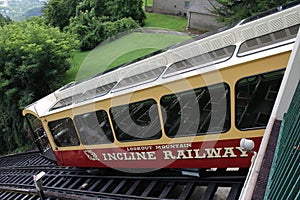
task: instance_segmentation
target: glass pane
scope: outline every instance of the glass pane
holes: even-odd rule
[[[45,131],[42,125],[42,124],[41,120],[30,114],[27,114],[26,117],[28,123],[26,127],[24,128],[28,131],[26,132],[30,132],[34,139],[34,141],[37,145],[40,151],[43,152],[50,148],[50,145]]]
[[[120,141],[133,141],[151,139],[157,139],[161,137],[161,127],[160,127],[158,111],[157,104],[154,100],[150,99],[148,100],[142,101],[129,104],[130,105],[125,105],[114,107],[110,109],[110,113],[112,117],[112,120],[117,139]]]
[[[56,145],[60,147],[75,146],[79,145],[79,140],[74,127],[72,120],[69,118],[65,118],[63,119],[62,119],[50,122],[48,124],[49,127]]]
[[[80,136],[81,140],[84,145],[103,144],[107,143],[111,143],[114,141],[111,128],[110,125],[107,114],[104,110],[98,110],[100,111],[92,112],[88,113],[77,116],[75,116],[75,123]]]
[[[230,128],[230,109],[229,86],[226,84],[222,83],[218,84],[174,94],[167,95],[161,98],[161,104],[164,109],[164,128],[168,137],[177,137],[197,135],[224,132]]]
[[[242,129],[265,128],[267,124],[272,111],[283,76],[284,70],[263,74],[258,75],[241,79],[236,85],[236,126],[238,129]]]

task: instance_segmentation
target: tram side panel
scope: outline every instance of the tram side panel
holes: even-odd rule
[[[181,87],[180,91],[173,93],[161,93],[156,96],[152,95],[163,90],[158,88],[163,86],[137,91],[138,100],[133,99],[129,105],[120,105],[99,110],[87,110],[75,116],[65,116],[60,119],[48,122],[49,132],[53,141],[55,152],[59,164],[64,165],[87,167],[139,168],[208,168],[249,167],[252,154],[239,148],[240,138],[251,138],[255,143],[255,148],[257,152],[280,84],[289,55],[288,52],[252,61],[236,66],[232,66],[219,71],[224,82],[217,81],[206,87],[201,74],[187,79],[193,89],[185,90]],[[223,101],[225,102],[222,115],[212,115],[213,107]],[[188,109],[191,103],[196,103],[200,116],[193,115],[193,106],[188,112],[182,109]],[[210,94],[222,87],[217,100],[213,100]],[[209,124],[212,120],[211,116],[217,117],[216,122],[220,122],[221,126],[215,125],[209,128]],[[123,127],[119,127],[113,120],[121,119]],[[96,102],[96,107],[103,107],[102,102]],[[189,95],[196,97],[192,102]],[[91,115],[95,115],[92,119],[87,119]],[[94,119],[98,123],[91,123]],[[129,123],[133,121],[136,126]]]

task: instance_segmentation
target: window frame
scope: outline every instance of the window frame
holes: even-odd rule
[[[201,115],[198,121],[197,133],[190,134],[186,134],[178,133],[178,129],[175,134],[171,135],[170,133],[169,135],[167,130],[166,129],[167,117],[167,113],[166,112],[166,117],[163,118],[165,135],[170,138],[178,138],[196,136],[200,136],[214,134],[222,134],[228,132],[231,128],[231,100],[230,95],[231,97],[230,90],[230,86],[228,83],[224,82],[220,82],[220,83],[213,84],[206,86],[195,88],[191,90],[188,90],[176,93],[169,94],[162,96],[160,100],[160,104],[162,107],[162,109],[165,109],[162,102],[163,98],[166,97],[174,95],[176,96],[178,95],[182,95],[189,92],[202,89],[208,91],[208,95],[210,93],[208,88],[211,87],[223,87],[226,89],[226,93],[224,97],[225,100],[224,100],[227,106],[225,110],[226,113],[222,130],[209,131],[210,126],[208,124],[207,131],[205,132],[198,132],[201,127]],[[211,120],[211,112],[212,110],[210,108],[208,116],[210,118],[208,122],[212,121]],[[212,101],[209,100],[203,108],[204,109],[208,104]],[[181,122],[181,115],[176,121],[180,120],[179,125]],[[200,99],[196,101],[198,101],[198,107],[199,105]],[[203,112],[199,109],[199,113]],[[180,106],[180,113],[182,109]],[[210,94],[209,96],[210,100],[211,98]],[[225,123],[227,123],[226,127]]]
[[[80,140],[77,133],[73,120],[69,117],[66,117],[64,118],[51,121],[48,122],[48,126],[51,136],[52,137],[54,142],[57,147],[62,148],[69,147],[80,146]],[[54,127],[55,128],[57,128],[61,125],[58,124],[53,127],[50,126],[52,126],[51,123],[57,123],[63,120],[68,120],[67,123],[71,123],[69,124],[68,125],[69,127],[66,127],[56,133],[53,132]],[[60,141],[57,140],[62,138],[61,137],[68,135],[71,131],[72,137],[73,135],[75,140],[73,143],[70,139],[69,143],[63,143]],[[66,129],[70,128],[71,129],[70,132],[62,132],[67,130]],[[69,125],[71,124],[72,125],[70,127]]]
[[[114,143],[114,136],[108,115],[108,113],[104,110],[96,110],[98,111],[94,111],[74,116],[74,124],[77,130],[80,140],[83,145],[95,145],[106,144],[110,144]],[[85,116],[89,117],[87,115],[91,115],[95,117],[92,121],[97,123],[98,124],[94,124],[93,128],[92,128],[86,123],[82,123],[82,118]],[[101,115],[104,113],[106,120],[102,119],[100,123],[99,119],[99,115]],[[99,128],[102,132],[97,132],[99,131],[94,129],[95,127]],[[86,127],[80,126],[79,125],[79,124],[84,124],[85,126]],[[79,117],[83,117],[81,118],[81,122],[78,121]],[[83,133],[87,132],[88,130],[88,134],[86,135]],[[109,129],[110,133],[107,132],[107,129]],[[104,136],[100,134],[105,134],[103,135],[107,138],[101,137]],[[90,141],[94,141],[92,142],[88,142],[88,138]],[[92,120],[88,120],[89,122]],[[98,137],[100,136],[101,138]],[[98,139],[100,140],[95,140]]]
[[[243,115],[247,115],[245,114],[240,114],[242,115],[238,118],[238,114],[237,116],[238,110],[238,98],[239,92],[237,92],[241,90],[237,90],[238,84],[238,83],[247,79],[253,79],[253,81],[256,81],[257,79],[261,79],[262,82],[264,77],[265,79],[269,78],[274,78],[282,73],[282,77],[280,83],[279,81],[279,88],[282,80],[284,75],[285,69],[283,68],[284,69],[275,70],[258,74],[248,76],[240,78],[238,81],[236,81],[234,88],[234,109],[235,107],[234,116],[235,121],[234,124],[235,126],[238,130],[243,131],[256,130],[265,129],[268,123],[268,122],[264,125],[258,126],[252,125],[254,126],[245,127],[241,127],[239,124],[243,122],[239,121],[244,119],[240,119],[238,122],[238,119],[243,117]],[[269,114],[268,120],[267,121],[269,121],[274,105],[279,90],[280,89],[278,88],[276,96],[274,100],[273,99],[274,102],[272,106],[271,107],[271,111],[268,113],[258,112],[264,114]],[[275,74],[274,76],[270,77],[266,77],[266,76],[271,74],[272,73],[278,73],[278,75]],[[259,120],[259,113],[254,121]],[[248,101],[242,96],[240,96],[241,97],[241,101],[242,100]],[[270,101],[266,99],[265,101]],[[256,84],[258,83],[256,82],[255,82]],[[246,109],[249,107],[245,108]]]
[[[129,134],[122,130],[118,125],[115,120],[118,117],[123,113],[116,113],[120,111],[113,111],[113,109],[123,109],[121,108],[122,106],[124,110],[128,108],[124,108],[131,105],[149,101],[154,102],[149,108],[150,109],[154,109],[150,107],[154,106],[152,105],[156,105],[158,106],[158,103],[152,98],[148,98],[150,99],[146,99],[139,101],[134,102],[127,104],[120,105],[113,107],[112,106],[109,110],[109,114],[111,119],[112,125],[113,130],[117,141],[122,142],[134,142],[139,141],[156,140],[161,139],[162,135],[162,128],[160,122],[159,111],[158,107],[155,109],[153,110],[157,112],[153,114],[157,114],[154,122],[158,129],[154,135],[150,137],[136,137]],[[133,116],[129,116],[132,121],[136,120],[131,117]],[[141,127],[142,124],[138,124],[135,122],[136,125]],[[120,135],[125,137],[125,139],[120,138]],[[146,127],[151,125],[151,121],[150,124],[146,124]],[[142,130],[146,132],[150,130],[145,129],[147,130]],[[131,112],[129,107],[129,113]],[[123,118],[121,119],[125,120],[127,119]],[[119,115],[119,116],[115,116],[115,115]],[[150,119],[151,120],[151,117],[149,117]],[[151,114],[150,112],[149,115]]]

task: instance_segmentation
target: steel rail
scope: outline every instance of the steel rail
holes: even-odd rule
[[[141,174],[138,176],[133,176],[126,174],[117,173],[117,175],[112,171],[108,170],[100,174],[89,174],[86,169],[82,169],[71,167],[60,167],[53,164],[45,165],[45,158],[39,158],[38,154],[34,153],[35,160],[42,162],[40,166],[38,162],[25,161],[32,158],[31,154],[15,155],[3,158],[13,165],[9,166],[0,167],[0,198],[11,199],[39,199],[40,194],[35,187],[33,177],[42,171],[45,172],[41,189],[45,198],[50,199],[82,199],[86,200],[95,199],[190,199],[193,195],[198,194],[196,190],[202,190],[204,196],[200,198],[213,198],[218,188],[230,188],[226,199],[236,199],[241,191],[247,172],[246,170],[228,172],[223,170],[211,171],[206,171],[200,177],[180,176],[173,172],[168,172],[164,170],[147,174]],[[0,162],[4,160],[0,156]]]

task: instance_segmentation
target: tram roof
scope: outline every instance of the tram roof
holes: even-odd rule
[[[234,47],[239,46],[242,42],[300,24],[300,5],[290,4],[294,7],[287,9],[281,10],[262,17],[254,17],[244,20],[233,27],[220,29],[217,33],[208,33],[186,42],[181,43],[170,48],[165,51],[153,56],[96,76],[78,83],[72,82],[27,107],[25,110],[35,113],[39,116],[44,116],[80,105],[89,103],[96,100],[109,98],[115,95],[119,95],[132,92],[142,88],[162,84],[194,75],[198,73],[210,71],[216,68],[217,63],[206,56],[219,56],[219,62],[227,60],[231,64],[236,64],[242,60],[234,61],[233,53],[238,51]],[[182,62],[185,60],[192,62],[189,58],[208,59],[208,61],[194,68],[179,70],[174,68],[174,64]],[[246,62],[257,58],[257,56],[246,56],[242,62]],[[221,54],[221,50],[226,52]],[[281,51],[276,50],[276,54]],[[227,67],[225,65],[220,67]],[[209,66],[214,65],[214,67]]]

